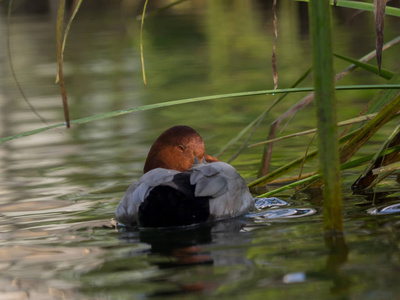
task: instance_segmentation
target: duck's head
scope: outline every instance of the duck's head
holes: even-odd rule
[[[195,156],[200,162],[204,159],[208,162],[214,162],[219,160],[211,156],[207,155],[206,156],[204,143],[200,135],[191,127],[182,125],[180,126],[175,126],[162,133],[153,144],[148,154],[143,171],[145,173],[153,169],[158,168],[172,169],[183,172],[192,168],[195,161]]]

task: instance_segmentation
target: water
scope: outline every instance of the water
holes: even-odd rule
[[[356,172],[343,174],[345,237],[334,241],[323,238],[321,194],[315,191],[290,198],[291,192],[279,194],[288,205],[268,207],[265,203],[261,212],[242,218],[193,229],[164,231],[119,231],[114,228],[113,212],[128,185],[140,177],[145,157],[152,142],[165,128],[178,124],[192,125],[203,136],[209,153],[216,153],[237,133],[262,112],[275,98],[271,95],[189,104],[136,113],[75,126],[71,130],[57,129],[1,144],[0,152],[0,299],[84,299],[191,298],[196,297],[240,299],[395,299],[399,291],[399,196],[388,194],[375,206],[364,197],[351,195],[348,188],[357,176]],[[269,6],[255,1],[217,1],[185,3],[165,13],[145,20],[144,44],[148,87],[143,88],[138,43],[139,29],[134,6],[120,10],[120,4],[94,4],[86,0],[71,29],[65,53],[66,82],[72,119],[115,110],[182,98],[273,88],[269,59],[273,41]],[[21,13],[22,7],[13,15],[10,38],[15,71],[29,100],[50,124],[62,122],[63,115],[59,89],[54,83],[55,64],[55,6],[42,14]],[[278,68],[281,88],[289,86],[310,66],[309,41],[296,2],[282,1],[279,19]],[[0,131],[2,137],[45,126],[27,107],[11,78],[4,41],[0,47],[0,107]],[[363,14],[350,18],[351,11],[335,12],[335,52],[359,58],[374,47],[373,35],[365,29],[371,24],[371,15]],[[340,121],[355,116],[373,95],[374,91],[352,92],[338,92]],[[275,168],[305,152],[311,136],[275,144],[273,162]],[[247,150],[232,163],[249,183],[256,177],[261,149],[256,147]],[[252,139],[255,143],[266,137],[268,124],[300,99],[302,95],[291,95],[272,112]],[[282,134],[313,128],[314,107],[309,107],[298,113]],[[384,81],[357,70],[354,75],[342,80],[342,85]],[[398,46],[384,54],[384,68],[399,70]],[[385,40],[398,36],[398,20],[387,18]],[[382,186],[382,191],[396,191],[400,188],[395,177],[389,177]],[[390,125],[369,144],[369,152],[377,148],[390,130]],[[5,9],[2,3],[0,34],[5,37]],[[233,148],[220,158],[226,160],[235,153]],[[335,60],[337,71],[347,65]],[[315,161],[308,168],[315,168]]]

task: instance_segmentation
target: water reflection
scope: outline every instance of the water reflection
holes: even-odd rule
[[[202,294],[214,293],[231,285],[231,280],[240,276],[242,281],[252,280],[253,272],[256,265],[246,254],[249,250],[247,246],[243,248],[241,245],[249,245],[253,244],[253,238],[247,234],[261,224],[256,223],[258,216],[251,214],[244,217],[237,218],[194,227],[159,230],[149,229],[131,229],[124,227],[119,228],[120,234],[117,238],[128,244],[136,245],[140,244],[149,246],[148,247],[123,253],[117,260],[107,262],[97,269],[84,275],[84,282],[91,282],[82,290],[91,294],[96,294],[95,290],[100,287],[105,288],[112,288],[115,282],[104,278],[97,280],[103,275],[108,278],[110,271],[118,280],[118,286],[132,286],[129,291],[137,291],[133,286],[151,285],[150,292],[142,291],[141,295],[146,297],[175,296],[191,293]],[[264,210],[258,214],[265,216],[279,206],[288,205],[286,201],[275,198],[263,198],[258,201],[258,207]],[[225,269],[230,275],[223,279],[219,279],[216,273],[220,269]],[[136,266],[142,256],[149,265],[140,267]],[[292,217],[292,214],[280,215],[281,221]],[[185,280],[181,272],[187,272],[191,274],[189,279]],[[289,275],[283,275],[280,283],[290,283],[286,282]],[[312,209],[295,209],[299,214],[303,211],[315,211]],[[243,266],[248,274],[243,277]]]
[[[151,246],[148,250],[148,259],[160,270],[171,269],[174,275],[181,268],[185,268],[186,272],[197,272],[198,266],[202,266],[200,280],[190,281],[184,284],[179,276],[175,278],[163,275],[152,280],[158,284],[164,283],[168,288],[160,288],[147,294],[148,297],[175,296],[190,293],[205,294],[214,292],[220,289],[232,289],[230,279],[242,275],[243,269],[236,274],[230,267],[235,266],[248,266],[247,275],[241,278],[242,283],[253,280],[253,271],[257,265],[257,260],[245,259],[242,253],[232,246],[242,242],[239,232],[246,228],[244,219],[225,222],[220,222],[213,225],[187,230],[155,231],[146,231],[127,234],[121,237],[131,243],[136,241],[132,237],[136,236],[139,240]],[[258,278],[260,286],[273,288],[296,283],[311,283],[317,281],[331,282],[330,292],[335,295],[346,295],[351,282],[346,274],[341,269],[347,260],[349,251],[343,236],[334,238],[325,238],[327,253],[325,267],[316,270],[314,265],[301,269],[294,273],[288,273],[274,278],[270,276]],[[215,270],[222,268],[229,267],[232,273],[226,280],[209,280],[215,277]],[[221,241],[221,236],[234,238],[228,242],[225,238],[222,243],[223,247],[223,254],[219,248]],[[244,239],[248,244],[252,244],[252,239]],[[137,252],[131,255],[136,256]]]
[[[154,256],[154,263],[160,270],[167,269],[172,269],[175,273],[181,268],[193,267],[197,265],[214,265],[214,260],[210,252],[205,249],[204,245],[208,245],[212,242],[211,231],[211,227],[207,226],[188,230],[182,230],[166,232],[154,231],[145,231],[140,233],[140,241],[151,245],[149,256],[149,260],[152,261]],[[158,283],[164,282],[165,284],[175,286],[174,290],[156,290],[148,294],[149,297],[166,296],[177,296],[183,294],[196,292],[203,292],[215,289],[218,286],[214,283],[208,283],[203,280],[191,281],[186,283],[166,277],[158,279]],[[210,268],[204,268],[203,272],[207,272],[212,276],[212,267]]]
[[[341,267],[347,262],[348,258],[349,250],[346,244],[344,237],[326,237],[325,240],[326,245],[329,250],[329,254],[327,258],[325,270],[323,272],[332,280],[333,284],[331,288],[331,293],[335,295],[346,295],[350,286],[351,282],[345,271],[341,270]]]
[[[157,230],[139,230],[120,228],[118,239],[129,245],[143,245],[140,249],[135,248],[131,251],[124,251],[112,260],[106,262],[99,268],[84,275],[82,279],[86,284],[82,287],[85,292],[95,295],[98,288],[113,288],[116,283],[122,289],[122,293],[129,293],[148,297],[165,296],[175,296],[190,293],[206,293],[214,291],[221,286],[225,280],[215,279],[215,267],[223,268],[235,265],[241,265],[248,259],[244,258],[244,250],[228,249],[233,245],[251,241],[240,236],[240,232],[245,223],[242,218],[189,228]],[[219,247],[223,247],[225,253],[221,256]],[[186,271],[191,274],[190,278],[185,278]],[[196,274],[200,278],[196,280]],[[228,235],[231,239],[227,239]]]
[[[344,236],[340,237],[325,237],[325,244],[329,253],[326,260],[326,265],[322,270],[316,271],[306,271],[286,274],[283,278],[283,283],[288,284],[300,283],[303,282],[317,280],[332,281],[332,286],[330,287],[330,291],[333,295],[346,296],[349,291],[351,284],[350,278],[340,269],[344,266],[348,259],[349,250],[346,244]]]

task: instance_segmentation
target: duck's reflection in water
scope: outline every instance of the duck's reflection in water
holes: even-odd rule
[[[213,261],[208,252],[204,250],[204,246],[200,245],[210,244],[212,242],[211,231],[211,226],[203,226],[201,227],[186,229],[151,230],[141,231],[139,235],[141,242],[151,245],[151,255],[162,255],[170,258],[170,262],[161,262],[157,264],[160,268],[164,268],[189,265],[194,264],[200,264],[205,263],[212,264]]]
[[[158,289],[146,294],[147,297],[169,296],[190,293],[205,293],[210,292],[216,289],[223,283],[219,280],[215,280],[214,266],[229,266],[235,264],[239,264],[243,265],[243,260],[247,259],[243,253],[239,254],[236,248],[231,250],[236,254],[229,255],[229,244],[243,243],[240,232],[245,225],[243,218],[236,218],[231,220],[220,221],[215,223],[193,227],[166,229],[141,230],[127,231],[126,228],[122,229],[124,231],[120,238],[125,240],[129,243],[137,243],[138,241],[149,245],[151,247],[144,252],[148,255],[146,260],[160,270],[169,270],[170,277],[164,275],[151,278],[150,280],[157,284],[166,283],[169,287],[171,284],[176,288],[170,289]],[[177,268],[180,270],[187,268],[188,275],[187,279],[182,277],[182,272],[173,272]],[[219,250],[211,250],[218,249],[222,246],[226,255],[221,255]],[[212,241],[215,237],[219,241]],[[137,251],[131,255],[138,255]]]
[[[194,293],[209,294],[230,282],[235,281],[250,280],[254,270],[254,263],[246,254],[248,248],[243,245],[252,245],[253,234],[247,232],[267,225],[276,220],[290,219],[316,213],[312,208],[307,210],[292,208],[280,208],[289,204],[282,200],[274,198],[258,199],[256,205],[259,211],[241,217],[193,227],[186,227],[163,229],[133,229],[121,228],[119,238],[132,245],[142,244],[148,247],[139,251],[135,250],[127,254],[130,260],[143,260],[150,269],[158,270],[142,280],[151,285],[151,292],[145,292],[146,296],[179,295],[177,294]],[[126,265],[117,270],[113,268],[117,272],[126,272]],[[138,272],[146,273],[148,269],[143,269]]]

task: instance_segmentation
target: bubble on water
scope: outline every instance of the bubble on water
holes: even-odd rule
[[[297,218],[312,215],[316,213],[316,209],[312,208],[286,208],[284,209],[279,209],[269,210],[261,212],[248,215],[248,217],[250,217],[256,219],[271,219],[292,218]]]
[[[255,205],[257,209],[262,209],[276,207],[285,206],[289,205],[289,203],[285,201],[275,197],[267,198],[263,197],[265,198],[255,198]]]
[[[372,215],[381,215],[399,213],[400,211],[400,203],[396,203],[398,204],[392,204],[392,205],[375,208],[368,209],[367,212]]]

